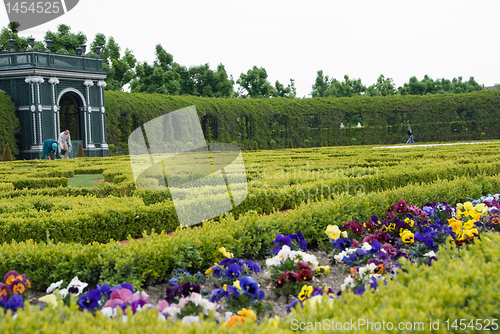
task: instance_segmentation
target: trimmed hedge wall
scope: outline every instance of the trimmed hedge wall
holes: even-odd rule
[[[407,127],[411,126],[414,131],[416,140],[422,142],[492,139],[500,138],[500,90],[484,91],[460,94],[416,96],[411,95],[379,97],[321,98],[297,99],[273,98],[269,99],[205,98],[187,96],[167,96],[158,94],[130,93],[105,91],[107,131],[108,143],[116,145],[120,151],[127,151],[128,137],[133,130],[148,121],[166,113],[192,105],[196,106],[206,139],[210,141],[237,143],[243,148],[250,149],[255,139],[260,148],[285,148],[291,138],[295,147],[321,146],[321,140],[325,137],[330,145],[377,144],[405,143],[407,138]],[[363,127],[357,128],[359,122]]]
[[[3,151],[6,143],[9,143],[10,148],[13,155],[17,155],[19,153],[17,143],[15,136],[19,131],[20,127],[19,120],[15,114],[15,107],[14,103],[9,96],[1,92],[0,93],[0,158]]]

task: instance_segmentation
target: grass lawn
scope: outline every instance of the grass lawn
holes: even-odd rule
[[[90,181],[97,180],[103,180],[104,176],[101,174],[79,174],[69,179],[68,185],[74,187],[93,187],[97,186],[100,182],[92,182]]]

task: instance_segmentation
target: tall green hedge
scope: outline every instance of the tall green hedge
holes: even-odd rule
[[[128,137],[135,128],[165,113],[192,105],[196,106],[206,139],[210,141],[237,143],[246,149],[250,149],[255,139],[260,149],[267,149],[274,145],[279,148],[285,148],[289,138],[300,147],[313,146],[320,146],[323,138],[333,145],[370,144],[385,144],[404,143],[407,139],[406,128],[411,126],[415,134],[415,141],[420,142],[470,140],[499,138],[500,122],[500,91],[495,90],[468,93],[443,95],[331,98],[287,99],[283,98],[260,99],[204,98],[189,96],[168,96],[156,94],[112,92],[106,90],[105,99],[108,142],[117,146],[122,152],[127,150]]]
[[[13,155],[18,155],[18,150],[17,141],[15,136],[19,131],[20,127],[19,120],[15,114],[15,106],[13,102],[9,96],[1,92],[0,93],[0,150],[4,149],[6,143],[8,143],[10,147],[11,151]]]

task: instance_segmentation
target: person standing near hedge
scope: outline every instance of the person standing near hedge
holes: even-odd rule
[[[408,141],[410,144],[414,144],[414,141],[413,132],[411,128],[412,127],[408,127]]]
[[[69,130],[65,130],[59,134],[58,141],[59,148],[60,152],[64,159],[68,159],[69,157],[69,149],[72,145],[71,143],[70,134]]]
[[[44,140],[43,146],[42,153],[40,158],[43,159],[55,160],[56,159],[61,159],[61,157],[59,153],[58,146],[59,146],[57,141],[53,139],[49,139],[45,141]]]

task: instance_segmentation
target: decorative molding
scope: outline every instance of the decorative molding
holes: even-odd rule
[[[43,109],[42,105],[38,105],[38,108],[37,108],[40,113]]]
[[[108,74],[100,74],[89,72],[81,72],[59,71],[55,70],[35,69],[27,69],[21,70],[0,71],[0,77],[15,76],[37,75],[50,76],[55,76],[67,78],[77,78],[86,79],[90,78],[93,80],[104,80]]]
[[[61,97],[66,93],[68,92],[72,92],[77,94],[80,97],[84,107],[85,109],[87,105],[85,98],[81,92],[74,88],[72,88],[70,87],[63,90],[59,93],[56,104],[59,105]]]
[[[46,107],[42,107],[42,110],[53,110],[53,108],[52,107],[44,106]]]
[[[36,83],[40,84],[44,82],[44,79],[40,76],[28,76],[30,77],[26,77],[25,80],[26,83]]]
[[[53,111],[56,112],[58,111],[58,106],[56,105],[53,106]]]
[[[43,143],[42,136],[42,120],[41,113],[38,113],[39,127],[39,143],[41,144]]]
[[[57,125],[57,121],[56,117],[57,113],[55,113],[53,114],[54,118],[54,132],[56,140],[58,139]]]
[[[36,118],[35,113],[32,113],[33,127],[33,138],[35,146],[37,144],[36,127]]]
[[[91,116],[91,112],[88,113],[89,130],[89,141],[91,144],[92,140],[92,129]]]
[[[19,107],[18,110],[30,110],[30,107],[25,106],[23,107]]]
[[[103,105],[101,108],[101,112],[104,113],[105,113],[105,108]]]
[[[87,87],[92,87],[94,84],[92,80],[88,79],[84,80],[83,84]]]
[[[40,93],[40,83],[38,83],[36,84],[37,90],[38,104],[42,103],[41,102]],[[43,83],[43,78],[42,81]]]
[[[36,107],[33,105],[31,105],[30,108],[31,112],[35,112],[36,111]]]
[[[105,130],[104,115],[105,114],[101,113],[101,118],[102,124],[101,122],[102,128],[102,135],[101,142],[106,142],[105,137]]]
[[[105,81],[104,80],[100,80],[97,82],[97,86],[100,87],[106,87],[107,85]]]
[[[50,84],[54,84],[55,85],[59,84],[60,81],[59,80],[57,77],[50,77],[48,81]]]

